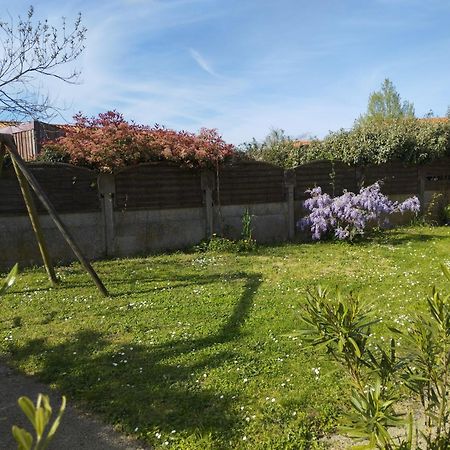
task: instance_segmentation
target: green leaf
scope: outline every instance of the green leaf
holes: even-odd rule
[[[359,347],[356,342],[352,337],[348,337],[349,342],[351,343],[355,350],[356,356],[359,358],[361,358],[361,352],[359,348]]]
[[[28,397],[24,396],[19,398],[18,403],[20,407],[31,423],[33,427],[34,429],[35,427],[35,423],[36,409],[33,403]]]
[[[14,425],[12,428],[12,433],[14,437],[14,438],[18,444],[18,450],[31,450],[33,441],[32,435],[28,432],[25,430]]]
[[[38,407],[36,412],[35,429],[37,437],[37,440],[39,443],[42,438],[44,431],[48,421],[46,417],[44,409],[42,407]]]
[[[450,270],[446,264],[442,263],[440,265],[443,273],[446,278],[450,281]]]
[[[0,289],[0,296],[2,295],[13,285],[18,274],[18,264],[15,264],[14,266],[9,273]]]
[[[60,424],[62,416],[65,411],[66,405],[66,398],[67,397],[63,396],[61,406],[57,417],[51,427],[48,434],[44,445],[41,449],[45,450],[53,438]]]

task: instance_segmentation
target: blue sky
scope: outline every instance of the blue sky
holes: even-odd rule
[[[88,30],[86,50],[76,64],[82,71],[79,85],[65,85],[55,80],[42,81],[56,103],[67,106],[64,117],[69,121],[74,112],[81,111],[89,115],[112,109],[122,112],[126,118],[147,124],[159,123],[173,128],[195,131],[202,127],[217,128],[227,141],[237,144],[255,137],[260,140],[273,128],[282,128],[291,136],[315,135],[322,137],[330,130],[350,127],[355,119],[365,110],[370,92],[379,88],[385,76],[392,80],[403,98],[413,102],[418,116],[423,116],[431,109],[438,115],[444,115],[450,102],[450,2],[446,0],[171,0],[74,0],[70,2],[40,0],[34,3],[36,16],[58,23],[60,17],[74,18],[79,11]],[[30,1],[3,2],[1,9],[14,16],[25,13]]]

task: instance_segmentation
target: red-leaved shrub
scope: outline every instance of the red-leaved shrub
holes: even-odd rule
[[[225,159],[234,154],[234,147],[223,140],[216,130],[203,128],[196,134],[184,131],[174,131],[157,125],[150,127],[127,122],[120,113],[112,110],[94,117],[88,118],[80,113],[74,116],[75,124],[64,128],[65,135],[54,140],[43,144],[43,153],[41,159],[62,160],[77,165],[87,166],[103,172],[112,172],[120,168],[144,162],[163,160],[167,160],[191,167],[215,167]]]

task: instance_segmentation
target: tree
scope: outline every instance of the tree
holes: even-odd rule
[[[52,105],[48,94],[41,92],[40,84],[43,78],[55,78],[65,82],[72,83],[76,82],[79,72],[72,68],[65,72],[60,66],[67,66],[79,57],[85,47],[86,28],[82,25],[80,13],[69,29],[66,25],[66,21],[63,17],[59,28],[49,24],[47,20],[42,21],[34,19],[34,9],[30,6],[26,18],[19,17],[17,23],[10,17],[8,21],[0,21],[0,40],[2,45],[0,49],[0,112],[8,117],[20,120],[27,117],[36,118],[51,118],[58,109]]]
[[[394,85],[387,77],[382,84],[381,89],[378,91],[372,92],[369,98],[366,115],[362,117],[363,120],[384,119],[396,119],[408,117],[415,117],[415,112],[413,103],[406,101],[401,102],[401,98]]]
[[[283,167],[291,167],[293,158],[296,156],[296,150],[298,147],[290,136],[286,135],[284,130],[280,129],[272,129],[262,142],[258,142],[255,138],[250,142],[241,144],[242,149],[249,158],[266,162]]]

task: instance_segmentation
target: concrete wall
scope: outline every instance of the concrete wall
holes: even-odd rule
[[[61,214],[62,219],[88,259],[93,260],[108,257],[128,257],[166,250],[184,249],[197,244],[211,234],[208,227],[208,216],[212,216],[214,232],[220,233],[220,216],[222,217],[224,235],[231,238],[240,238],[242,229],[242,217],[248,207],[252,219],[253,237],[260,243],[286,241],[288,237],[288,203],[269,203],[265,204],[221,206],[222,215],[213,207],[167,209],[161,210],[136,210],[114,211],[111,215],[111,210],[105,207],[106,198],[103,202],[102,212],[94,213]],[[0,216],[0,271],[5,271],[18,261],[22,267],[42,264],[38,247],[27,215],[4,216]],[[70,263],[76,259],[49,216],[43,214],[40,218],[52,260],[57,264]]]
[[[222,234],[222,229],[225,236],[233,239],[237,239],[241,238],[242,228],[242,219],[247,209],[251,217],[252,235],[256,241],[262,243],[281,242],[287,240],[289,231],[288,216],[288,206],[287,202],[280,202],[278,203],[269,203],[249,205],[240,205],[222,206],[220,216],[217,207],[214,211],[214,232],[218,234]]]
[[[164,250],[182,249],[196,244],[206,237],[205,212],[203,208],[185,208],[181,209],[153,210],[134,210],[114,213],[115,231],[112,245],[112,256],[130,256]]]
[[[13,215],[9,216],[1,215],[0,220],[0,271],[5,271],[18,261],[22,267],[42,264],[41,258],[33,231],[28,216],[24,215]],[[103,214],[99,213],[80,213],[62,214],[61,219],[68,228],[88,259],[98,259],[105,256],[105,239]],[[40,217],[43,230],[50,254],[55,264],[69,263],[75,259],[71,250],[62,237],[51,219],[47,214]]]

